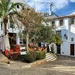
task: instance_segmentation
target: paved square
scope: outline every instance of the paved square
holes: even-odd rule
[[[58,56],[58,59],[57,60],[53,62],[49,62],[45,64],[43,64],[33,68],[25,68],[21,69],[23,68],[17,69],[16,68],[14,69],[6,67],[2,67],[2,65],[0,65],[0,75],[7,75],[5,74],[10,75],[75,75],[75,57],[68,57],[62,56]],[[19,65],[17,65],[16,63],[15,67],[17,66],[21,66]],[[12,67],[14,67],[13,65]],[[23,64],[24,64],[24,63],[23,62]]]

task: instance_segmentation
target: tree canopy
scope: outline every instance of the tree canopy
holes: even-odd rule
[[[37,30],[37,29],[41,23],[42,18],[40,14],[40,13],[35,12],[35,10],[30,8],[26,8],[20,11],[22,12],[18,13],[22,16],[17,18],[19,19],[18,20],[22,22],[24,26],[26,31],[28,30],[28,32],[32,31],[33,30]]]
[[[20,22],[22,22],[23,25],[26,33],[26,47],[28,51],[29,38],[29,35],[31,31],[37,31],[39,27],[40,24],[41,26],[43,18],[42,17],[40,13],[35,12],[35,10],[30,8],[23,8],[25,9],[21,10],[22,11],[18,13],[22,16],[21,17],[17,17]]]

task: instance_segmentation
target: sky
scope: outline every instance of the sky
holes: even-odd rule
[[[25,0],[25,2],[27,2],[33,9],[34,7],[36,11],[43,12],[48,12],[49,14],[50,6],[51,1],[53,3],[52,12],[53,12],[59,16],[64,16],[72,14],[75,14],[75,0]]]

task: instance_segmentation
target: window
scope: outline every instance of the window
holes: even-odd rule
[[[63,26],[63,20],[60,20],[60,26]]]
[[[52,25],[55,25],[55,21],[52,21]]]
[[[71,38],[71,41],[74,41],[74,38]]]
[[[17,5],[18,10],[19,9],[19,5]]]
[[[45,13],[44,16],[49,16],[49,14],[47,13]]]
[[[68,39],[68,38],[67,34],[64,34],[64,38],[67,39]]]
[[[56,35],[57,34],[61,36],[61,31],[56,31]]]
[[[3,28],[2,22],[1,21],[1,31]]]
[[[74,24],[74,18],[71,18],[71,24]]]

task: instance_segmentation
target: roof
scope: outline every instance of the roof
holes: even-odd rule
[[[52,12],[52,14],[50,16],[49,13],[41,13],[41,15],[45,17],[47,19],[59,18],[58,17],[55,13]]]
[[[75,18],[75,14],[72,15],[64,16],[53,18],[52,17],[53,20],[58,19],[70,18]]]

